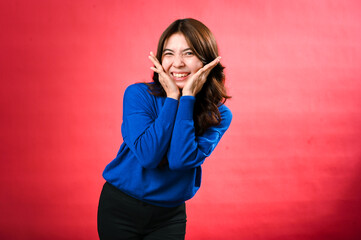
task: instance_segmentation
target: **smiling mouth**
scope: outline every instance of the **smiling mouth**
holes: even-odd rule
[[[183,80],[189,75],[191,74],[189,73],[172,73],[173,78],[176,80]]]

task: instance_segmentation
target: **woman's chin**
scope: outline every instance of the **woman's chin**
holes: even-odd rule
[[[184,81],[180,82],[176,82],[177,87],[182,90],[183,89],[185,85],[185,81],[183,82]]]

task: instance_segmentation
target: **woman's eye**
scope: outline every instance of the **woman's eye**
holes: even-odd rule
[[[162,55],[167,56],[169,56],[173,54],[170,52],[166,52]]]
[[[185,52],[185,55],[188,56],[192,56],[193,54],[193,52]]]

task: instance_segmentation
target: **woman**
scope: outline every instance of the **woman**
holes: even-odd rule
[[[201,185],[201,165],[214,149],[229,126],[232,118],[231,111],[223,104],[228,97],[224,87],[224,76],[216,42],[213,35],[205,25],[195,19],[182,19],[174,22],[165,30],[160,39],[156,56],[151,52],[149,58],[154,65],[153,83],[140,83],[129,86],[124,93],[122,135],[124,141],[115,159],[106,166],[103,175],[106,181],[100,197],[98,212],[98,232],[101,239],[184,239],[186,223],[185,201],[193,197]]]

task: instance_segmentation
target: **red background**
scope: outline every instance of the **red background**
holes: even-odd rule
[[[113,159],[121,143],[122,96],[126,86],[135,82],[150,81],[151,73],[148,52],[155,49],[161,33],[176,18],[192,17],[201,20],[214,32],[219,45],[222,62],[226,67],[227,87],[233,97],[227,104],[233,112],[234,117],[230,128],[212,156],[205,162],[202,187],[196,196],[188,202],[188,218],[187,239],[243,239],[247,240],[298,239],[361,239],[361,24],[361,1],[344,1],[283,0],[269,1],[140,1],[61,0],[43,1],[10,0],[0,2],[1,50],[0,54],[1,102],[1,158],[0,239],[97,239],[96,224],[97,204],[103,181],[101,174],[106,164]]]

